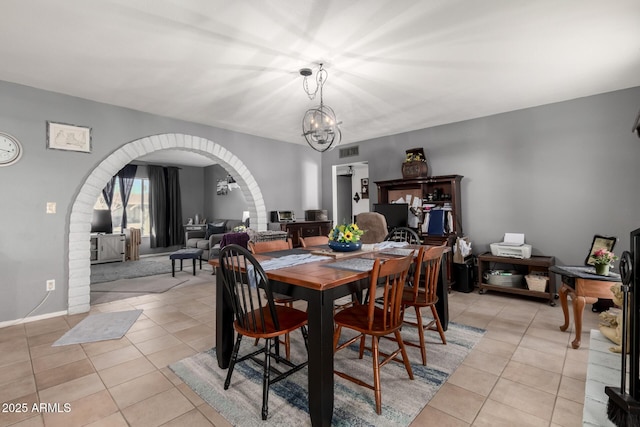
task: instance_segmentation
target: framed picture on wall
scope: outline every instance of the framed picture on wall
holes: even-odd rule
[[[226,180],[219,179],[217,180],[216,193],[218,195],[227,195],[229,190],[228,181]]]
[[[368,178],[362,178],[361,181],[361,198],[366,199],[370,198],[369,197],[369,182]]]
[[[52,149],[75,151],[90,153],[91,151],[91,128],[55,122],[47,121],[47,148]]]

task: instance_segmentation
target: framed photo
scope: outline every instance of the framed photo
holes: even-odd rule
[[[617,240],[617,237],[612,237],[597,235],[595,235],[592,242],[591,248],[584,263],[590,265],[595,265],[595,261],[591,257],[594,253],[600,249],[605,249],[609,251],[612,251],[614,247]]]
[[[368,199],[369,197],[369,182],[368,178],[365,178],[361,179],[361,194],[363,199]]]
[[[228,180],[217,179],[216,194],[219,195],[227,195],[229,190]]]
[[[47,121],[47,148],[54,149],[91,153],[91,128]]]

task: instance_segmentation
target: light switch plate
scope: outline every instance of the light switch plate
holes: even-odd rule
[[[49,214],[55,214],[56,212],[56,202],[47,202],[46,207],[46,213]]]

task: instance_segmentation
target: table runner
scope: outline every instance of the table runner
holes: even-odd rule
[[[275,258],[260,262],[261,267],[266,271],[279,269],[294,266],[311,262],[327,260],[331,259],[330,257],[314,255],[307,251],[303,254],[295,254],[282,256],[278,258]]]
[[[346,270],[359,271],[368,271],[372,270],[375,261],[374,259],[356,258],[350,258],[326,264],[327,267]]]
[[[549,271],[563,275],[566,275],[572,277],[576,277],[593,280],[606,281],[619,282],[621,278],[620,274],[612,272],[607,276],[603,276],[595,274],[595,267],[589,266],[550,266]]]
[[[327,260],[331,259],[330,257],[320,256],[311,254],[307,251],[303,254],[295,254],[282,256],[278,258],[275,258],[260,262],[260,265],[264,271],[268,271],[295,266],[312,262]],[[247,274],[252,288],[256,288],[256,283],[255,274],[253,274],[253,265],[247,265]]]
[[[290,255],[296,255],[307,254],[311,253],[307,250],[300,248],[294,248],[292,249],[286,249],[280,250],[261,253],[260,255],[263,255],[268,256],[272,258],[278,258]]]
[[[407,242],[385,241],[384,241],[383,242],[377,243],[374,245],[376,250],[380,251],[390,249],[396,248],[400,248],[408,246]]]
[[[413,249],[399,248],[395,248],[393,249],[389,249],[381,251],[380,253],[387,255],[392,255],[407,256],[414,252],[414,256],[417,251]]]

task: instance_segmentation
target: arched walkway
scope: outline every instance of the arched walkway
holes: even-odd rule
[[[267,226],[266,208],[259,186],[247,168],[237,156],[218,144],[203,138],[181,134],[163,134],[142,138],[125,145],[114,152],[101,162],[89,176],[80,189],[71,209],[69,221],[68,314],[74,314],[90,311],[90,226],[94,204],[108,180],[127,164],[143,155],[165,149],[176,149],[197,152],[214,160],[236,178],[250,210],[251,224],[258,230],[266,230]]]

